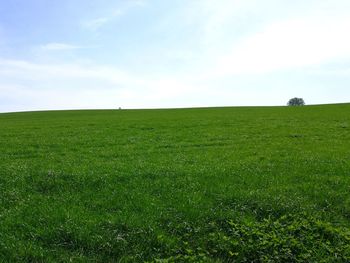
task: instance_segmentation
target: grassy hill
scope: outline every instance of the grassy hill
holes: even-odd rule
[[[297,107],[257,107],[160,110],[114,110],[35,112],[0,114],[0,261],[39,261],[83,262],[88,261],[109,262],[150,261],[162,258],[166,262],[224,262],[228,261],[285,262],[341,262],[350,261],[350,104]]]

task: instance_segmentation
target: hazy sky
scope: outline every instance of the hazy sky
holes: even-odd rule
[[[303,97],[308,104],[350,102],[350,0],[344,0],[138,0],[0,0],[0,111],[91,108],[144,108],[169,107],[259,105],[283,105],[293,96]]]

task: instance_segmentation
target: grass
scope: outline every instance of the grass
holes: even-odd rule
[[[297,107],[258,107],[158,110],[114,110],[35,112],[0,114],[0,262],[7,262],[152,262],[350,262],[350,104]]]

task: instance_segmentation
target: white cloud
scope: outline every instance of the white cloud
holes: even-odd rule
[[[215,76],[234,74],[261,74],[280,70],[300,68],[317,65],[330,62],[337,59],[350,58],[350,36],[347,32],[350,27],[350,17],[328,19],[324,17],[319,18],[310,18],[294,19],[271,24],[258,33],[244,38],[234,46],[231,51],[224,55],[218,60],[212,73]]]
[[[64,108],[72,109],[87,108],[115,108],[120,106],[128,108],[179,106],[179,102],[181,97],[185,96],[194,98],[199,91],[199,89],[187,82],[164,76],[155,79],[133,74],[116,68],[96,65],[78,64],[42,64],[25,61],[0,59],[0,100],[15,101],[12,108],[6,105],[6,110],[0,107],[0,111],[9,111],[47,109]],[[7,94],[5,98],[2,94]]]
[[[42,45],[39,47],[43,50],[50,51],[70,50],[73,50],[82,48],[83,47],[68,44],[64,43],[47,43],[49,44]]]
[[[17,78],[20,78],[24,80],[38,80],[36,81],[58,78],[77,78],[89,80],[90,79],[101,79],[112,83],[119,84],[126,82],[132,81],[132,79],[127,72],[111,67],[102,66],[84,65],[71,63],[69,64],[42,64],[21,60],[8,60],[0,59],[0,75]]]
[[[188,66],[192,71],[197,71],[197,75],[204,75],[208,77],[219,77],[223,75],[256,74],[262,74],[276,71],[307,67],[330,62],[335,59],[348,57],[350,46],[350,40],[348,32],[350,21],[348,14],[350,10],[349,1],[338,0],[334,1],[311,0],[306,2],[301,0],[287,1],[269,0],[265,1],[255,0],[225,0],[219,1],[204,0],[200,1],[189,1],[184,4],[185,8],[179,8],[165,17],[156,29],[163,34],[170,34],[172,42],[166,44],[168,54],[192,54],[181,56],[182,64],[193,64]],[[173,30],[175,24],[177,30]]]
[[[98,18],[82,22],[82,26],[87,29],[94,31],[98,30],[101,27],[110,21],[110,17],[102,17]]]
[[[111,22],[116,18],[126,14],[129,10],[130,9],[136,7],[143,7],[146,5],[146,1],[142,0],[131,0],[124,2],[126,3],[123,7],[117,8],[112,10],[108,15],[89,20],[83,21],[81,24],[83,27],[89,30],[96,31],[100,29],[102,27]]]
[[[128,1],[129,7],[143,7],[147,5],[147,1],[145,0],[130,0]]]
[[[338,68],[321,68],[311,69],[307,71],[308,73],[309,74],[321,76],[336,76],[345,77],[345,76],[349,77],[350,75],[350,67],[344,67],[346,68],[340,67]]]

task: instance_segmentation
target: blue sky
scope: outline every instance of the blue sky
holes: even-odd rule
[[[98,108],[143,108],[176,107],[264,105],[285,105],[288,99],[295,96],[303,97],[308,104],[350,102],[350,0],[265,0],[113,0],[12,0],[0,2],[0,112],[30,110]]]

